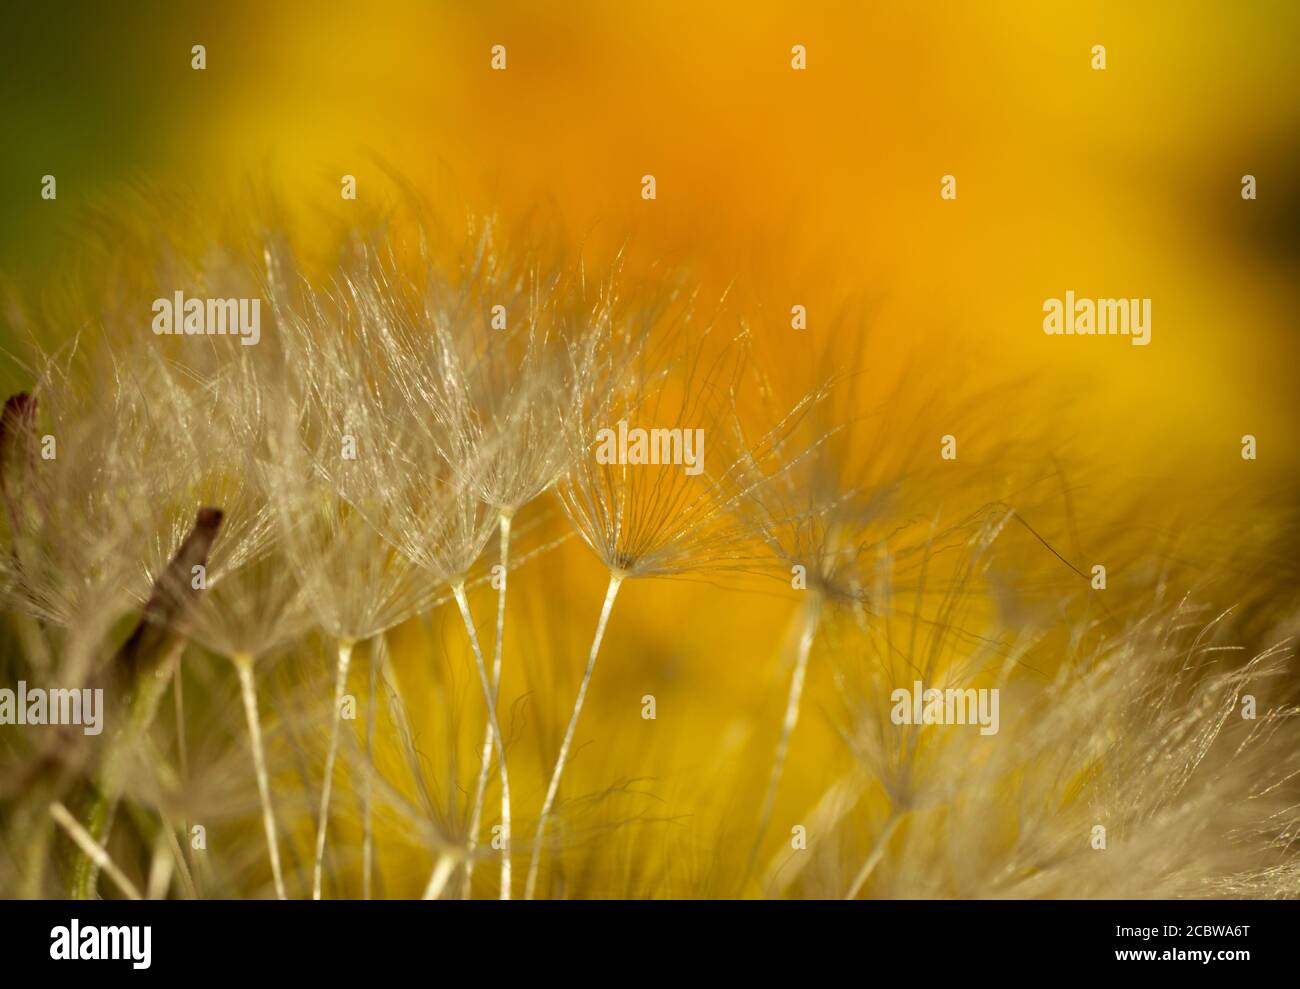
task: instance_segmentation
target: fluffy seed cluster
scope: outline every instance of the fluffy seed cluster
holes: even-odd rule
[[[922,478],[849,477],[855,424],[834,412],[839,394],[870,386],[861,375],[826,383],[778,409],[741,333],[670,286],[626,288],[616,265],[600,280],[578,265],[508,262],[491,225],[475,230],[455,264],[384,242],[351,242],[331,276],[309,279],[274,240],[255,263],[218,253],[166,290],[260,297],[266,314],[257,346],[217,337],[152,336],[143,321],[106,324],[22,359],[30,387],[6,401],[0,428],[0,597],[5,619],[0,684],[104,689],[107,731],[94,738],[69,725],[3,729],[0,756],[0,889],[7,895],[322,895],[322,888],[375,890],[380,836],[418,862],[423,895],[1064,896],[1293,896],[1300,892],[1297,713],[1281,684],[1293,670],[1288,642],[1243,655],[1229,615],[1212,616],[1157,582],[1144,606],[1118,615],[1078,606],[1088,588],[1069,584],[1052,623],[1007,622],[994,592],[1006,533],[1029,527],[1015,507],[993,502],[950,523],[909,509]],[[575,850],[584,803],[560,797],[583,705],[622,582],[695,574],[727,577],[745,589],[760,574],[802,596],[792,633],[793,672],[747,769],[714,776],[751,805],[740,853],[697,875],[632,869],[624,842],[594,840]],[[566,729],[541,745],[542,778],[522,780],[506,768],[525,743],[498,714],[506,631],[528,647],[545,632],[507,621],[506,574],[544,558],[564,537],[563,520],[610,576],[575,704],[538,715]],[[390,635],[456,599],[482,695],[455,730],[484,732],[472,799],[456,813],[454,768],[443,774],[392,662]],[[804,849],[773,829],[810,668],[833,676],[841,775],[797,817],[817,841]],[[988,738],[954,725],[898,724],[890,695],[914,683],[1001,691],[1002,727]],[[619,425],[705,430],[704,469],[597,458],[598,435]],[[358,738],[351,730],[350,657],[362,645],[370,663]],[[204,818],[240,834],[224,851],[196,858],[192,822]],[[488,584],[497,592],[495,636],[480,635],[466,592]],[[360,815],[330,796],[340,752]],[[700,838],[732,846],[733,824]],[[386,760],[380,701],[397,760]],[[308,656],[291,678],[285,656]],[[587,889],[564,878],[596,875]]]

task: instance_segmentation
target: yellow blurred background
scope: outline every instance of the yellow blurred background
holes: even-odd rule
[[[509,217],[539,215],[573,245],[631,247],[636,256],[690,266],[707,291],[732,285],[779,349],[818,346],[787,333],[789,305],[808,306],[811,336],[870,335],[877,361],[922,354],[918,371],[951,388],[1026,379],[1063,398],[1062,409],[1004,407],[1006,423],[1050,419],[1061,446],[1081,445],[1100,467],[1176,470],[1187,487],[1237,469],[1241,433],[1261,438],[1252,485],[1293,475],[1296,99],[1288,69],[1298,14],[1292,4],[1090,4],[1077,12],[1033,3],[911,5],[666,3],[326,4],[135,5],[120,11],[79,4],[11,11],[6,31],[0,259],[7,279],[30,287],[76,265],[86,208],[108,210],[138,194],[166,216],[171,194],[201,203],[212,226],[247,207],[235,190],[264,182],[304,215],[340,215],[339,175],[357,175],[360,210],[390,197],[389,174],[398,173],[430,200]],[[1041,332],[1041,303],[1070,289],[1086,297],[1151,297],[1154,343],[1050,338]],[[831,327],[845,299],[870,299],[871,318]],[[58,201],[41,201],[41,175],[57,176]],[[1241,200],[1241,175],[1258,177],[1259,200]],[[658,200],[641,200],[641,175],[656,176]],[[807,47],[808,70],[791,70],[792,45]],[[191,217],[166,235],[200,241]],[[956,177],[958,199],[940,200],[941,176]],[[506,46],[507,70],[491,71],[491,47]],[[206,45],[207,69],[191,69],[191,45]],[[1092,45],[1106,45],[1107,69],[1091,70]]]

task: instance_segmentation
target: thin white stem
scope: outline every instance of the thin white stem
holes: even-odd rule
[[[488,711],[489,724],[494,735],[498,750],[502,795],[502,850],[500,899],[509,900],[512,894],[509,788],[504,741],[497,719],[495,707],[495,693],[489,681],[488,673],[468,605],[463,583],[456,583],[452,588],[473,650]]]
[[[188,754],[185,729],[185,712],[183,690],[183,679],[179,668],[173,677],[173,694],[176,725],[178,768],[182,780],[188,780]]]
[[[370,642],[366,740],[367,771],[362,782],[363,820],[363,898],[368,901],[372,895],[372,878],[374,853],[373,842],[373,800],[374,746],[376,726],[376,701],[378,672],[386,652],[386,639],[382,632],[372,638]]]
[[[253,674],[253,656],[246,654],[237,654],[231,657],[239,679],[261,805],[264,828],[277,897],[283,901],[287,898],[283,878],[278,847],[277,831],[272,804]]]
[[[167,828],[167,835],[170,847],[177,866],[177,874],[180,879],[184,895],[190,899],[199,899],[199,893],[184,851],[173,829]],[[188,840],[185,847],[190,848]]]
[[[108,876],[129,899],[138,900],[142,898],[137,888],[121,871],[104,849],[80,823],[71,815],[63,804],[56,801],[50,804],[49,812],[54,819],[69,835],[87,857]]]
[[[561,779],[569,754],[579,717],[610,614],[623,578],[620,574],[611,573],[585,670],[540,813],[533,843],[524,898],[531,900],[535,895],[540,859],[540,850],[548,818],[556,797]]]
[[[173,689],[178,756],[178,770],[183,786],[188,786],[189,777],[188,754],[186,736],[186,726],[183,691],[183,678],[178,668],[173,678]],[[187,842],[185,853],[188,857],[188,869],[193,872],[193,850]],[[188,819],[182,819],[183,833],[188,835],[190,831],[190,823]]]
[[[857,898],[862,888],[882,858],[888,842],[899,823],[902,815],[895,811],[890,817],[881,833],[878,837],[870,854],[855,878],[854,882],[845,897],[846,900],[853,900]]]
[[[146,887],[147,895],[150,900],[161,900],[165,895],[175,871],[175,864],[166,845],[165,841],[160,838],[155,842]],[[164,830],[168,830],[164,825]]]
[[[805,606],[804,621],[799,640],[787,700],[786,709],[770,775],[759,817],[759,825],[742,881],[747,882],[759,853],[774,811],[776,798],[792,735],[799,717],[801,698],[806,678],[808,662],[818,625],[820,610],[820,598],[813,592]]]
[[[438,899],[454,871],[455,863],[455,857],[441,853],[437,860],[423,894],[423,900],[433,900]]]
[[[493,737],[491,725],[487,723],[484,730],[480,765],[469,828],[463,897],[468,899],[472,894],[473,857],[477,844],[481,823],[482,807],[490,770],[493,747]],[[508,511],[501,511],[499,515],[500,567],[496,629],[496,640],[491,680],[493,692],[493,708],[499,693],[503,647],[504,620],[507,589],[506,585],[512,516]]]
[[[340,639],[338,643],[338,656],[329,741],[326,757],[316,839],[313,882],[313,900],[320,900],[321,894],[323,861],[328,823],[328,812],[331,793],[333,769],[336,756],[341,717],[341,707],[346,688],[347,674],[354,642],[350,639]]]

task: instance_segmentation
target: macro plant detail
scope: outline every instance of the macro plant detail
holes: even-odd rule
[[[1190,900],[1210,927],[1247,900],[1300,900],[1300,592],[1293,326],[1295,163],[1294,13],[1270,8],[996,5],[485,4],[261,5],[233,2],[219,10],[15,12],[0,32],[12,147],[0,165],[0,897],[51,910],[49,960],[164,962],[186,954],[176,933],[114,912],[265,899],[246,944],[293,941],[287,964],[345,969],[341,918],[375,918],[358,956],[483,944],[493,967],[572,943],[617,950],[627,905],[548,905],[546,901],[770,900],[748,930],[759,958],[778,946],[767,930],[822,900],[901,959],[925,950],[961,959],[977,934],[1011,960],[1037,946],[1069,960],[1083,928],[1172,943],[1183,908],[1124,902]],[[971,907],[932,943],[926,900],[1117,901],[1114,926]],[[675,946],[717,935],[671,912]],[[310,915],[318,943],[299,944],[291,922]]]
[[[992,501],[962,519],[906,517],[896,507],[933,480],[924,470],[883,478],[845,468],[871,423],[847,410],[858,376],[833,375],[783,407],[746,329],[725,334],[726,305],[702,318],[695,296],[654,297],[653,286],[624,287],[618,269],[586,284],[567,270],[512,276],[486,225],[464,247],[474,263],[448,273],[427,253],[406,265],[395,241],[350,248],[330,278],[314,283],[281,246],[218,277],[266,286],[268,317],[260,346],[159,353],[142,333],[102,349],[89,340],[29,358],[34,387],[7,400],[0,439],[5,515],[3,594],[18,652],[14,679],[54,681],[107,692],[105,745],[62,727],[12,750],[6,816],[9,873],[22,891],[76,896],[221,895],[266,882],[275,897],[371,896],[391,883],[383,865],[388,838],[420,847],[428,877],[404,896],[565,896],[564,864],[574,816],[619,794],[566,794],[566,767],[581,754],[581,715],[602,653],[618,667],[608,630],[654,579],[724,581],[763,595],[774,582],[796,600],[788,639],[773,646],[791,665],[783,707],[763,732],[773,753],[750,789],[738,851],[710,882],[730,896],[1057,895],[1089,891],[1288,895],[1295,708],[1254,704],[1289,662],[1288,641],[1245,657],[1231,647],[1232,615],[1207,616],[1191,591],[1159,590],[1146,611],[1086,607],[1037,627],[998,619],[995,568],[1029,566],[1086,600],[1089,576],[1025,520],[1039,506]],[[526,656],[535,641],[506,578],[545,570],[556,553],[579,543],[592,552],[608,580],[573,700],[543,716],[502,693],[506,640]],[[829,666],[840,711],[829,716],[850,762],[806,814],[832,844],[772,851],[810,668]],[[432,703],[455,711],[449,730],[482,736],[465,768],[422,735],[413,676],[393,664],[392,636],[446,617],[454,604],[474,692],[444,681]],[[240,808],[222,828],[262,830],[263,857],[186,850],[202,807],[192,788],[215,786]],[[244,726],[195,764],[195,686],[210,704],[237,696]],[[596,455],[615,423],[645,423],[662,459],[625,443],[616,456]],[[700,471],[669,456],[677,423],[702,435]],[[964,841],[990,871],[952,870],[943,842]],[[486,299],[512,298],[514,324],[494,330]],[[529,742],[516,726],[530,717],[564,731]],[[1206,809],[1223,798],[1237,810],[1207,830]],[[595,845],[642,825],[629,819],[584,840]],[[38,458],[40,435],[63,439],[57,459]],[[367,660],[361,701],[352,692],[356,654]],[[545,578],[534,605],[570,592]],[[436,665],[429,638],[410,658]],[[492,639],[478,635],[490,603]],[[1111,851],[1100,870],[1088,852]],[[980,718],[976,741],[959,735]]]

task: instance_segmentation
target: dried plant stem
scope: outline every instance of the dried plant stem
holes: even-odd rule
[[[456,583],[452,587],[473,650],[488,711],[489,725],[494,736],[498,750],[502,795],[502,850],[500,899],[509,900],[512,894],[509,787],[504,742],[496,715],[495,692],[492,687],[469,609],[463,583]]]
[[[569,754],[581,710],[613,605],[623,578],[622,574],[611,573],[585,670],[540,813],[533,843],[525,893],[525,899],[534,899],[540,859],[540,850],[548,818],[556,797],[559,785]]]
[[[287,899],[279,854],[277,832],[270,792],[269,777],[266,764],[253,671],[253,655],[240,653],[231,657],[238,676],[243,702],[261,805],[264,829],[277,897],[282,900]]]
[[[65,830],[83,853],[88,858],[111,879],[129,899],[138,900],[142,898],[139,891],[115,864],[105,850],[77,820],[71,815],[63,804],[56,801],[50,804],[49,811],[54,820]]]
[[[89,806],[85,813],[85,832],[92,842],[107,843],[111,830],[116,804],[115,800],[104,796],[102,792],[96,791],[91,797]],[[74,899],[89,899],[95,896],[98,883],[99,864],[94,858],[83,851],[73,866],[69,896]]]
[[[334,763],[336,758],[341,716],[341,705],[346,688],[347,674],[354,642],[350,639],[341,638],[338,643],[338,655],[329,740],[326,757],[316,839],[313,884],[313,900],[321,899],[322,873]]]
[[[776,798],[792,735],[797,724],[809,657],[818,626],[821,602],[817,594],[812,591],[805,606],[802,627],[787,699],[786,709],[760,814],[758,828],[742,879],[742,885],[749,879],[774,812]]]
[[[898,811],[894,811],[889,818],[877,839],[870,854],[859,871],[845,897],[846,900],[853,900],[857,898],[863,887],[883,856],[888,843],[903,816]]]
[[[131,755],[147,736],[162,697],[168,688],[185,643],[169,638],[162,644],[149,647],[135,646],[132,655],[148,654],[153,660],[153,673],[140,678],[129,708],[127,724],[109,744],[86,821],[89,835],[106,846],[111,834]],[[70,896],[80,899],[92,897],[97,886],[99,866],[95,860],[82,854],[74,866]],[[141,633],[140,628],[149,623],[143,618],[132,638],[119,654],[123,655],[132,641],[139,642],[147,639],[149,630]]]
[[[491,723],[485,725],[480,766],[469,828],[463,897],[468,899],[472,894],[473,856],[476,848],[481,821],[482,808],[493,752],[493,737]],[[506,585],[512,516],[510,512],[503,510],[499,514],[500,572],[496,629],[496,639],[491,679],[494,701],[499,692],[503,646],[504,620],[507,589]]]

